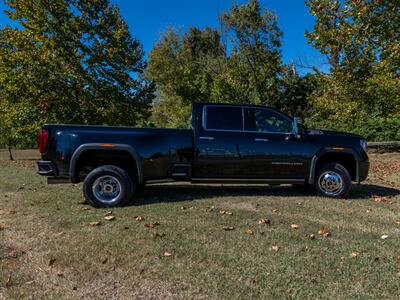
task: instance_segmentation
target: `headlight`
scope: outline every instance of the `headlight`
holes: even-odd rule
[[[367,151],[367,142],[363,139],[361,140],[360,141],[360,146],[363,148],[366,153]]]

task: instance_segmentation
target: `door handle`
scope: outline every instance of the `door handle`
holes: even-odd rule
[[[257,138],[253,140],[256,142],[267,142],[270,140],[261,138]]]
[[[200,141],[201,140],[213,141],[214,139],[214,137],[208,137],[202,136],[204,137],[199,137]]]

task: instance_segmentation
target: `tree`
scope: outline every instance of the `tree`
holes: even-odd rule
[[[146,66],[143,50],[140,42],[131,36],[125,21],[121,18],[118,8],[107,0],[92,1],[88,0],[5,0],[9,8],[7,14],[11,19],[19,22],[21,28],[4,27],[0,32],[0,79],[2,118],[9,119],[11,123],[18,125],[17,131],[27,132],[26,139],[38,130],[38,125],[47,122],[97,124],[119,124],[130,125],[141,124],[148,117],[154,89],[153,85],[142,78],[143,71]],[[22,104],[29,109],[29,121],[20,124],[13,117],[19,116],[16,112]],[[33,127],[31,120],[35,123]]]
[[[279,78],[282,67],[280,48],[280,39],[281,35],[274,15],[267,10],[262,9],[258,0],[252,0],[243,5],[233,5],[229,11],[223,14],[220,19],[221,31],[207,27],[203,30],[193,27],[183,34],[178,31],[169,29],[149,54],[149,63],[146,72],[147,78],[156,82],[160,98],[153,108],[153,121],[157,126],[178,127],[185,127],[189,125],[190,105],[194,102],[222,102],[263,104],[277,106],[280,102],[281,91]]]
[[[342,129],[357,131],[371,139],[391,139],[400,138],[400,44],[400,6],[397,1],[385,0],[372,0],[368,1],[350,0],[345,1],[309,0],[305,3],[309,6],[311,14],[317,18],[313,31],[305,33],[310,43],[322,53],[327,55],[331,64],[330,74],[320,74],[318,79],[321,89],[319,93],[314,95],[312,99],[318,113],[313,120],[317,123],[338,127]]]

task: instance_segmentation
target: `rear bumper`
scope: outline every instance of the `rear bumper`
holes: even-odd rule
[[[369,165],[370,165],[368,160],[364,161],[359,162],[359,182],[366,180],[366,179],[368,176],[369,169]]]
[[[38,169],[37,173],[40,175],[45,176],[58,176],[58,172],[56,166],[50,161],[46,161],[40,160],[38,161],[37,162]]]

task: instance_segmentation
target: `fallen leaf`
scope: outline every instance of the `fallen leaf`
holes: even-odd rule
[[[258,221],[258,224],[261,224],[259,225],[264,224],[269,224],[267,225],[271,224],[271,220],[269,219],[262,219]]]
[[[53,266],[56,260],[55,258],[51,258],[48,263],[48,266],[51,267]]]
[[[142,216],[138,215],[139,216],[134,216],[134,220],[140,222],[146,219]]]
[[[112,211],[108,211],[105,215],[106,216],[112,216],[113,212]]]
[[[274,251],[277,252],[280,250],[280,247],[276,245],[274,245],[270,248]]]
[[[57,237],[60,236],[64,235],[66,233],[63,231],[60,232],[56,234]]]
[[[166,251],[164,254],[165,257],[169,257],[173,255],[172,253]]]
[[[228,231],[234,230],[234,227],[232,226],[223,226],[223,228],[222,226],[223,230]]]
[[[279,210],[275,208],[275,209],[272,210],[272,212],[276,213],[276,212],[280,211]]]
[[[253,235],[253,231],[251,229],[247,229],[245,232],[246,235]]]
[[[101,222],[99,221],[94,221],[89,223],[91,227],[92,226],[97,226],[101,225]]]
[[[34,283],[36,281],[33,280],[31,281],[26,282],[27,285],[30,285]]]
[[[295,224],[291,224],[291,228],[294,229],[299,229],[299,225]]]
[[[351,252],[350,257],[354,258],[358,256],[358,253],[356,252]]]
[[[386,235],[383,235],[382,234],[381,239],[386,239],[390,236]]]
[[[324,237],[328,237],[330,234],[330,233],[327,227],[323,226],[318,232],[318,234]]]
[[[159,233],[157,232],[153,234],[153,237],[156,237],[154,238],[159,237],[164,237],[165,235],[165,233]]]
[[[148,228],[153,228],[161,224],[158,222],[152,222],[154,223],[150,223],[143,225]]]
[[[9,275],[6,282],[6,286],[7,288],[11,286],[12,284],[12,280],[11,275]]]
[[[106,215],[104,219],[108,221],[110,221],[115,220],[115,216],[111,215],[107,215],[107,217]]]
[[[396,220],[395,223],[395,224],[400,225],[400,220]]]

